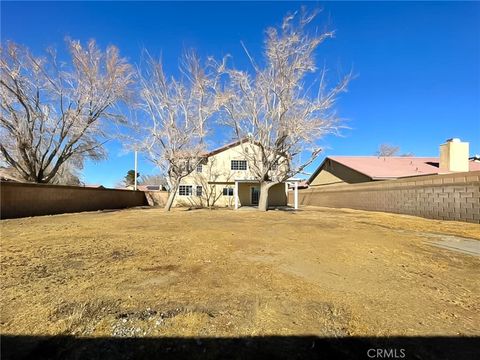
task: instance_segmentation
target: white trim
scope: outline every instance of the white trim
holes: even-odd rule
[[[134,189],[136,192],[137,188],[137,163],[138,165],[137,156],[137,150],[135,150],[134,155]]]
[[[294,195],[294,207],[296,211],[298,208],[298,182],[295,182]]]
[[[236,211],[238,208],[238,201],[239,203],[238,194],[239,187],[238,185],[238,181],[235,181],[234,194],[235,207],[234,207]]]

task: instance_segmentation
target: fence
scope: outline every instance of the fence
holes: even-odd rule
[[[152,206],[157,206],[161,207],[165,206],[166,203],[168,198],[168,192],[166,191],[145,191],[145,195],[149,205]]]
[[[473,172],[426,176],[394,180],[342,185],[330,185],[319,187],[314,187],[299,191],[299,204],[339,208],[349,208],[363,210],[380,211],[412,215],[435,219],[464,221],[476,223],[480,223],[480,171]],[[289,192],[289,203],[293,203],[293,193]]]
[[[55,214],[110,209],[118,209],[144,205],[148,205],[144,192],[136,191],[68,186],[23,183],[7,182],[0,182],[0,218],[3,219]]]

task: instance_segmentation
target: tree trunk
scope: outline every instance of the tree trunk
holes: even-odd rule
[[[176,186],[172,188],[170,192],[166,203],[164,209],[166,211],[170,211],[177,192],[178,190],[178,186]]]
[[[260,183],[260,193],[258,206],[258,210],[261,211],[267,211],[268,209],[268,195],[269,189],[276,183],[271,183],[264,182]]]

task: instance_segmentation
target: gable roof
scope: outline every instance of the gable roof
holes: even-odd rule
[[[218,148],[204,154],[203,155],[203,156],[208,157],[212,156],[229,149],[239,145],[245,142],[249,142],[248,141],[247,139],[240,139],[242,140],[237,140],[226,144]]]
[[[2,181],[21,182],[26,182],[26,180],[23,180],[15,169],[11,167],[4,167],[0,166],[0,180]]]
[[[366,156],[328,156],[312,175],[307,182],[310,184],[322,169],[327,160],[331,160],[354,170],[369,177],[373,180],[392,179],[414,176],[431,175],[440,173],[438,157],[388,157]],[[470,160],[469,165],[470,171],[475,171],[480,170],[480,162]]]

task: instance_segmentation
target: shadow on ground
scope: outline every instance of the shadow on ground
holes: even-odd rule
[[[82,338],[71,336],[57,336],[47,337],[2,335],[1,340],[1,359],[11,359],[157,359],[258,359],[262,358],[287,359],[447,359],[479,359],[480,337],[383,337],[371,338],[363,337],[323,338],[312,336],[278,336],[227,338]]]

